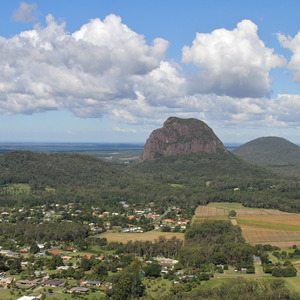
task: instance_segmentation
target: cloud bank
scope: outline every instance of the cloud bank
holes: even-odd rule
[[[45,28],[37,25],[31,30],[22,32],[9,39],[0,37],[0,113],[21,114],[29,114],[55,110],[67,110],[82,118],[99,118],[106,114],[112,119],[128,124],[161,123],[171,115],[182,117],[195,117],[215,124],[237,126],[244,123],[250,126],[268,126],[272,124],[283,126],[292,123],[298,122],[291,104],[299,107],[299,95],[279,95],[277,99],[271,100],[263,96],[269,91],[272,81],[269,74],[271,69],[285,67],[286,61],[282,56],[275,54],[273,49],[267,48],[258,36],[256,25],[249,20],[242,20],[233,31],[219,28],[211,33],[198,33],[191,46],[184,46],[182,50],[182,64],[192,64],[199,70],[186,74],[180,64],[166,59],[169,42],[161,38],[156,38],[149,46],[143,35],[136,33],[123,23],[120,17],[112,14],[102,20],[94,19],[85,24],[77,32],[69,33],[65,30],[66,24],[57,22],[51,15],[47,15]],[[278,35],[282,46],[291,50],[294,54],[288,67],[295,72],[295,81],[300,82],[300,44],[298,36],[293,39]],[[23,16],[18,20],[29,20],[33,8],[20,5]],[[119,126],[113,129],[120,132]]]
[[[269,77],[269,72],[272,68],[283,67],[286,63],[283,57],[275,54],[273,49],[267,48],[257,35],[258,26],[249,20],[244,20],[237,24],[236,28],[231,31],[224,29],[218,29],[208,34],[198,32],[191,48],[185,45],[182,50],[182,59],[184,63],[193,63],[196,67],[200,69],[200,72],[192,75],[190,80],[192,92],[208,93],[214,93],[220,95],[226,95],[234,97],[262,97],[269,91],[272,80]]]

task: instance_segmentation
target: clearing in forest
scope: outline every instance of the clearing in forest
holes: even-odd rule
[[[184,234],[182,233],[163,232],[157,231],[148,231],[150,232],[138,233],[110,233],[100,236],[107,238],[108,243],[109,242],[119,242],[126,243],[129,241],[149,241],[154,242],[154,241],[159,239],[160,235],[166,238],[167,239],[171,239],[175,236],[177,238],[181,240],[184,240]]]
[[[293,214],[271,209],[263,209],[243,207],[241,203],[211,203],[207,206],[201,206],[196,209],[196,213],[193,220],[193,224],[199,223],[209,219],[219,219],[222,215],[224,219],[228,219],[228,215],[229,211],[234,210],[237,212],[236,219],[231,219],[234,225],[238,225],[241,227],[243,235],[247,242],[254,244],[269,244],[283,248],[284,247],[289,247],[293,245],[300,246],[300,214]]]

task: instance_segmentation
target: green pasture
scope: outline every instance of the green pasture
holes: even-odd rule
[[[248,209],[246,210],[250,209],[245,207],[240,203],[236,203],[222,202],[212,202],[207,205],[208,207],[212,207],[220,209],[230,210],[241,209]]]
[[[237,221],[239,225],[249,226],[256,227],[266,228],[271,229],[281,230],[290,231],[300,231],[300,226],[298,225],[293,225],[276,223],[260,221],[252,220],[246,220],[238,219]]]
[[[273,214],[268,209],[256,208],[246,207],[244,206],[240,203],[219,202],[213,202],[215,203],[210,203],[206,206],[211,207],[212,207],[220,209],[229,210],[227,211],[235,210],[260,211],[262,211],[267,214]]]
[[[291,277],[289,278],[284,278],[284,280],[288,289],[291,291],[295,292],[300,293],[300,278],[298,277]]]

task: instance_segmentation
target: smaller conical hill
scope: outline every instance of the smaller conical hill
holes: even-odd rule
[[[246,143],[239,147],[233,150],[232,153],[249,162],[257,164],[263,166],[271,168],[275,171],[283,171],[287,175],[300,174],[300,147],[283,138],[277,137],[261,137]]]

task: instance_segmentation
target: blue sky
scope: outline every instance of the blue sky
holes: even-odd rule
[[[144,143],[152,130],[161,127],[168,116],[193,117],[205,121],[225,143],[233,142],[242,143],[261,136],[279,136],[300,144],[300,42],[299,1],[181,1],[175,0],[153,1],[126,1],[76,0],[23,2],[11,0],[1,1],[0,24],[0,142],[89,142]]]

